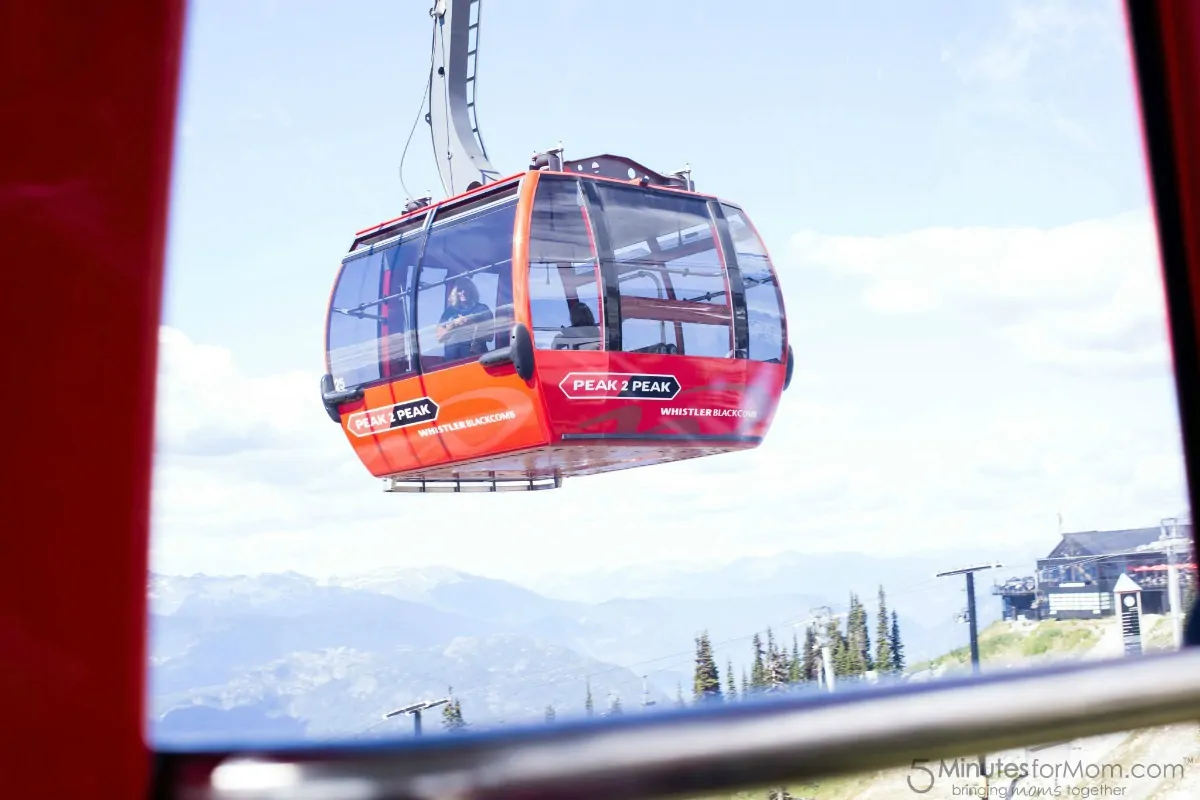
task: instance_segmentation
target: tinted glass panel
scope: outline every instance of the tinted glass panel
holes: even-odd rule
[[[529,289],[535,346],[540,349],[603,350],[601,299],[598,267],[580,188],[576,181],[541,177],[533,205],[529,250]]]
[[[380,320],[378,301],[381,296],[381,278],[384,252],[377,252],[370,255],[353,258],[344,264],[334,292],[329,322],[327,347],[330,365],[330,372],[338,389],[356,387],[379,379],[381,375],[379,354]]]
[[[420,269],[417,311],[418,339],[423,371],[477,360],[484,352],[507,345],[507,335],[513,321],[511,285],[512,242],[516,205],[516,187],[502,194],[478,200],[463,208],[444,212],[435,217]]]
[[[727,219],[736,254],[737,262],[745,288],[750,339],[749,344],[749,358],[761,361],[782,361],[784,354],[784,326],[782,302],[777,279],[763,244],[743,211],[722,203],[723,212]]]
[[[731,357],[734,346],[727,280],[716,242],[716,234],[704,200],[601,183],[598,187],[613,248],[612,261],[620,288],[623,351],[657,352],[696,356]]]
[[[409,338],[411,334],[410,317],[411,288],[410,281],[420,248],[420,221],[413,221],[396,240],[371,253],[347,259],[334,291],[330,316],[327,346],[335,387],[352,388],[387,378],[403,376],[413,368]]]

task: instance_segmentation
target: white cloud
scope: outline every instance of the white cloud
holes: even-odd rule
[[[1169,364],[1160,264],[1153,218],[1147,209],[1098,220],[1090,220],[1051,229],[965,227],[924,229],[891,236],[868,237],[830,236],[807,231],[794,236],[789,257],[797,268],[823,270],[864,279],[863,303],[881,314],[916,314],[943,311],[964,317],[974,327],[987,326],[1030,359],[1042,363],[1084,368],[1164,370]]]
[[[1123,14],[1117,0],[1019,0],[1008,4],[1005,24],[991,35],[989,39],[959,60],[961,77],[969,83],[1007,84],[1027,78],[1036,59],[1050,52],[1069,53],[1078,59],[1097,54],[1109,54],[1122,44]]]
[[[956,112],[1016,123],[1022,128],[1042,128],[1053,132],[1080,151],[1105,152],[1104,142],[1110,140],[1114,121],[1110,114],[1127,114],[1122,103],[1102,108],[1107,117],[1097,117],[1096,95],[1111,99],[1112,80],[1129,70],[1124,16],[1118,0],[1011,0],[1005,4],[1003,22],[961,33],[955,42],[941,47],[940,58],[955,72],[964,89],[956,104]],[[1103,76],[1103,84],[1096,84],[1097,76]]]
[[[265,449],[292,449],[314,445],[329,438],[318,436],[309,425],[312,411],[297,401],[300,396],[317,397],[318,376],[297,372],[260,377],[246,376],[239,371],[229,350],[195,343],[179,330],[164,326],[160,332],[160,367],[158,447],[169,454],[221,455]]]

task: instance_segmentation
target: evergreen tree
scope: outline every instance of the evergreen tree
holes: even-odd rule
[[[694,681],[694,696],[697,702],[717,701],[721,700],[720,674],[713,655],[710,641],[706,630],[695,639],[696,647]]]
[[[838,675],[851,675],[856,674],[859,664],[855,657],[856,641],[855,630],[857,618],[855,597],[852,593],[845,621],[845,630],[844,634],[839,633],[843,641],[843,646],[840,651],[835,646],[835,662],[840,664]]]
[[[848,675],[860,675],[870,668],[870,656],[869,639],[867,631],[867,618],[864,606],[856,594],[851,593],[849,608],[846,621],[847,652],[845,656],[845,662]]]
[[[838,677],[853,675],[853,664],[852,655],[848,643],[848,637],[844,635],[836,619],[831,619],[828,623],[826,635],[829,642],[834,675]]]
[[[804,681],[801,656],[797,635],[793,631],[793,645],[788,665],[788,680],[789,684],[796,684]]]
[[[898,674],[903,672],[905,665],[904,654],[904,649],[902,641],[896,611],[891,611],[891,621],[890,644],[893,662],[893,672]]]
[[[461,707],[459,700],[455,699],[443,706],[443,728],[449,732],[456,732],[466,727],[462,714]]]
[[[755,633],[752,640],[753,652],[753,658],[751,670],[750,687],[753,692],[761,691],[766,686],[766,672],[765,655],[762,639],[758,633]]]
[[[547,704],[545,711],[545,722],[550,723],[554,722],[556,718],[556,712],[552,704]]]
[[[607,713],[607,716],[616,716],[624,714],[619,696],[614,696]]]
[[[742,671],[741,688],[740,694],[744,698],[748,696],[750,692],[750,683],[745,668]]]
[[[764,691],[776,693],[783,691],[788,683],[788,669],[784,652],[777,646],[772,630],[767,628],[767,648],[765,656],[764,673]]]
[[[893,656],[891,646],[890,617],[888,612],[884,588],[880,584],[878,592],[878,614],[876,622],[876,637],[875,667],[879,672],[885,674],[894,672]]]
[[[859,612],[859,630],[861,653],[861,659],[864,671],[874,670],[875,666],[871,641],[869,614],[865,604],[856,596]]]
[[[590,678],[587,682],[587,691],[586,695],[585,708],[587,716],[593,716],[594,708],[593,697],[590,688]]]
[[[460,700],[456,699],[454,701],[454,708],[455,730],[463,729],[467,727],[467,723],[465,723],[462,712]]]
[[[1196,606],[1197,591],[1195,581],[1189,580],[1182,585],[1181,596],[1181,601],[1182,605],[1181,612],[1183,618],[1185,630],[1191,618]]]
[[[681,684],[677,683],[677,694],[676,703],[678,707],[685,707],[686,703],[682,694],[682,689]]]
[[[820,653],[815,628],[810,624],[806,629],[805,641],[802,656],[801,671],[806,681],[816,681],[820,679],[819,671],[820,667],[819,661]]]
[[[736,682],[731,660],[727,660],[727,664],[726,681],[728,688],[726,692],[726,696],[729,701],[736,701],[738,697]]]

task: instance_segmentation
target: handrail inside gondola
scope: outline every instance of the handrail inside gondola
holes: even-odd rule
[[[331,308],[332,311],[357,318],[383,319],[383,317],[361,313],[367,308],[397,299],[408,297],[413,293],[410,288],[406,287],[397,292],[372,300],[366,301],[350,309],[344,309],[335,307]],[[511,263],[511,258],[491,263],[471,270],[449,274],[443,279],[427,283],[418,282],[416,293],[447,284],[478,273],[487,271],[499,266]]]

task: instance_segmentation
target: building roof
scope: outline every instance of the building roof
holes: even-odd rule
[[[1140,591],[1141,587],[1127,574],[1123,573],[1119,578],[1113,588],[1113,593],[1121,594]]]
[[[1047,557],[1049,559],[1085,556],[1096,556],[1129,552],[1145,545],[1152,544],[1160,538],[1161,530],[1159,526],[1154,527],[1103,531],[1095,531],[1064,533],[1060,542]],[[1179,523],[1178,535],[1190,537],[1192,526],[1188,523]]]

